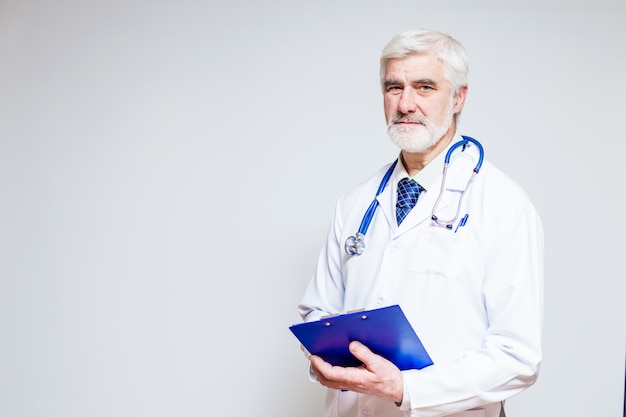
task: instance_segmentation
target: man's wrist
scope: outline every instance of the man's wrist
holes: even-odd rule
[[[403,374],[403,379],[402,377],[403,387],[403,393],[402,400],[399,402],[395,402],[396,406],[400,408],[400,410],[406,411],[410,409],[410,399],[408,387],[405,380],[404,379],[404,372]]]

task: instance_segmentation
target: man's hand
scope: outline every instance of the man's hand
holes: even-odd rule
[[[389,399],[397,403],[403,402],[403,384],[401,371],[391,362],[379,355],[375,354],[360,342],[354,341],[349,344],[350,352],[364,364],[358,367],[347,367],[333,366],[318,356],[312,354],[309,359],[312,365],[312,369],[320,383],[329,388],[346,390],[373,395]]]

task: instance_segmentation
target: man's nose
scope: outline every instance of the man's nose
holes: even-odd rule
[[[398,103],[398,111],[404,114],[408,114],[415,113],[417,109],[416,93],[409,88],[404,88],[402,94]]]

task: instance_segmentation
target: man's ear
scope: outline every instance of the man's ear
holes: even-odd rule
[[[455,96],[454,108],[454,112],[455,114],[460,113],[464,105],[468,90],[468,86],[462,86],[459,90],[457,94]]]

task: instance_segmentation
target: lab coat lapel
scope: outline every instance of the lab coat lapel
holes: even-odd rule
[[[412,209],[399,227],[397,233],[400,234],[407,231],[423,222],[432,218],[433,212],[433,207],[437,204],[436,214],[441,219],[454,219],[458,214],[457,212],[460,207],[461,199],[468,185],[474,169],[478,155],[471,155],[477,150],[471,150],[456,154],[452,159],[448,169],[445,187],[445,190],[442,190],[443,173],[439,175],[436,181],[427,187],[427,192],[420,195],[416,206]]]
[[[395,233],[398,227],[397,225],[395,204],[396,202],[397,184],[395,180],[399,168],[396,166],[389,182],[383,191],[377,198],[379,205],[379,209],[383,212],[391,230]],[[400,163],[398,160],[398,166]]]
[[[432,215],[432,209],[438,196],[441,185],[441,175],[434,184],[430,185],[426,192],[422,192],[415,207],[411,210],[401,224],[397,229],[397,234],[401,234],[417,226],[425,221],[430,220]],[[395,201],[394,203],[394,213],[395,211]]]

